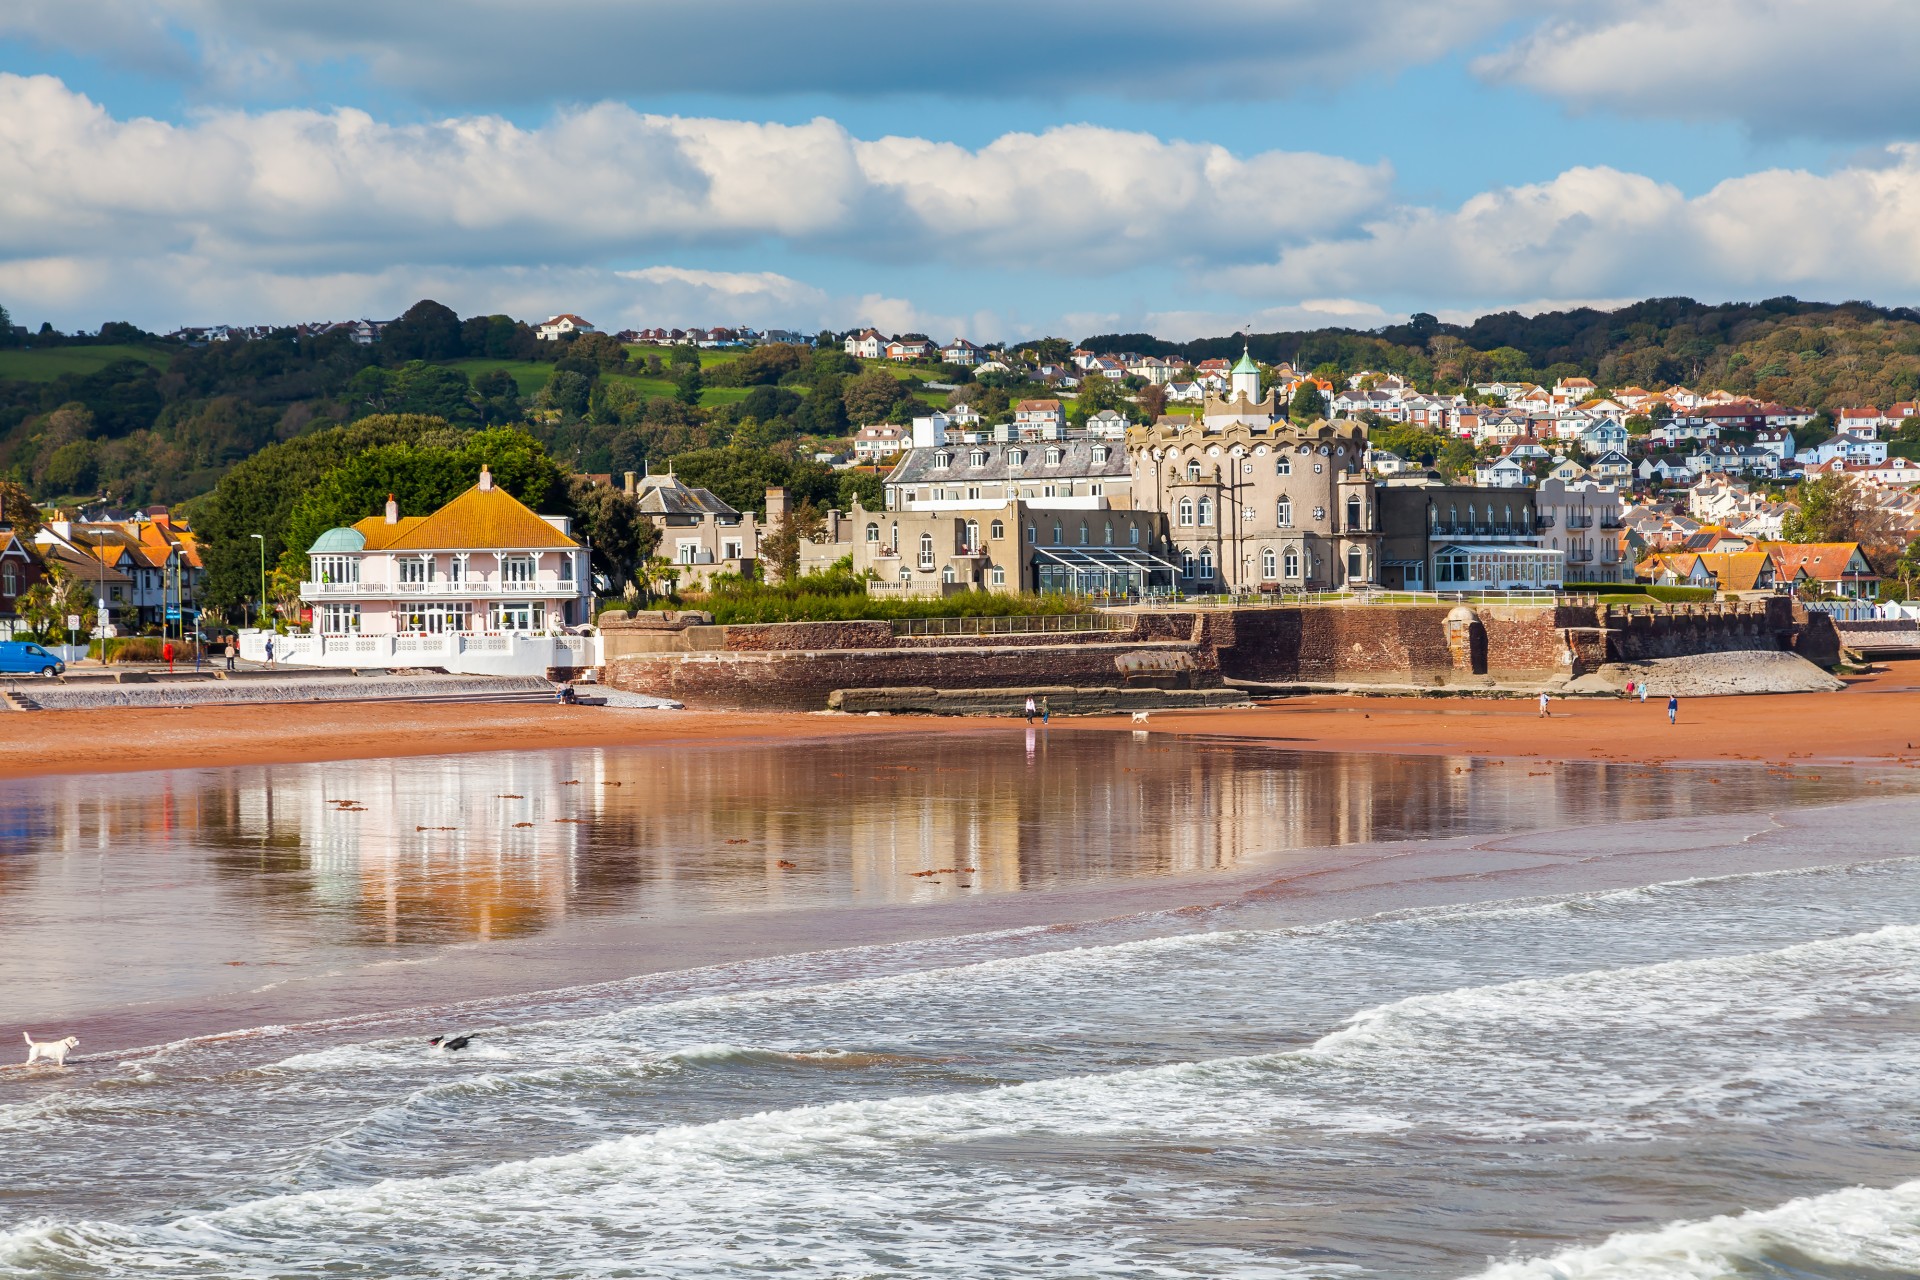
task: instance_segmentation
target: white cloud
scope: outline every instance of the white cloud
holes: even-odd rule
[[[1580,108],[1600,108],[1643,117],[1739,120],[1764,133],[1883,137],[1891,131],[1910,132],[1920,100],[1920,77],[1913,71],[1920,54],[1920,7],[1907,0],[1606,0],[1579,7],[1530,31],[1507,48],[1476,60],[1474,70],[1489,80],[1521,86]]]
[[[1797,170],[1771,170],[1728,180],[1695,198],[1650,178],[1607,168],[1572,168],[1548,182],[1495,190],[1474,197],[1453,210],[1409,209],[1371,224],[1360,238],[1330,238],[1284,250],[1269,267],[1210,272],[1209,284],[1247,294],[1318,295],[1412,299],[1425,310],[1507,307],[1515,299],[1588,299],[1684,293],[1707,297],[1754,297],[1784,293],[1829,299],[1858,298],[1898,301],[1920,288],[1920,146],[1889,148],[1884,166],[1851,166],[1825,176]]]
[[[150,70],[191,61],[204,81],[229,86],[232,66],[258,59],[286,67],[358,64],[379,84],[437,103],[568,100],[692,91],[743,95],[825,93],[859,96],[905,93],[1045,97],[1088,91],[1144,97],[1281,97],[1303,85],[1342,82],[1359,59],[1378,71],[1429,61],[1534,8],[1520,0],[1450,0],[1442,4],[1357,0],[1332,8],[1311,0],[1191,0],[1176,12],[1153,0],[975,0],[962,11],[925,3],[893,6],[881,18],[820,0],[583,0],[559,7],[516,0],[335,0],[322,4],[264,0],[11,0],[0,14],[0,32],[26,35],[63,49],[109,55]]]
[[[0,75],[0,257],[180,253],[265,271],[350,271],[424,262],[584,263],[669,246],[750,243],[767,239],[869,259],[947,260],[1024,269],[1267,256],[1280,244],[1341,227],[1383,200],[1391,177],[1384,168],[1325,156],[1270,152],[1242,159],[1220,148],[1084,126],[1004,136],[978,151],[916,138],[856,139],[830,119],[795,125],[645,115],[605,103],[526,129],[494,116],[456,117],[428,124],[386,125],[359,111],[213,112],[187,125],[116,117],[54,78]]]

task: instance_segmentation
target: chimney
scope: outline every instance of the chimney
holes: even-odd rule
[[[636,493],[636,473],[630,470],[624,473],[624,491],[626,495],[631,496]]]
[[[399,510],[394,495],[390,493],[387,497],[385,512],[385,523],[390,524],[397,524],[399,517]]]
[[[478,487],[482,492],[489,491],[494,487],[489,467],[483,464],[478,483]]]
[[[773,527],[786,516],[789,510],[787,489],[770,487],[766,490],[765,497],[766,516],[769,529]]]

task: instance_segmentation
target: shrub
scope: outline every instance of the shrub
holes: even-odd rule
[[[161,637],[116,637],[104,641],[97,639],[89,644],[89,657],[100,658],[102,644],[106,645],[106,663],[134,662],[164,662],[163,650],[166,640]],[[193,641],[174,640],[175,660],[191,662],[193,658]]]
[[[1081,598],[1062,595],[1014,595],[976,591],[935,598],[887,598],[868,595],[865,582],[843,566],[839,566],[777,585],[738,579],[718,579],[707,593],[689,592],[677,599],[653,601],[651,609],[697,608],[711,612],[716,624],[862,620],[934,617],[1051,615],[1090,612],[1092,607]]]

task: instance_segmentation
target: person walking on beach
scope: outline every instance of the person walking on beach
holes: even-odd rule
[[[233,641],[229,640],[224,648],[225,670],[233,673],[236,669],[237,650]]]
[[[1648,688],[1645,682],[1641,682],[1638,690],[1639,701],[1644,705],[1648,699]]]
[[[1050,710],[1047,698],[1042,696],[1039,703],[1039,707],[1041,719],[1043,725],[1049,723],[1050,719]]]
[[[1037,710],[1035,699],[1032,695],[1028,695],[1025,700],[1024,711],[1026,722],[1032,726]]]
[[[1550,697],[1548,692],[1542,691],[1539,696],[1538,702],[1539,716],[1545,718],[1550,718]]]
[[[170,675],[174,672],[175,650],[172,643],[169,639],[163,644],[162,655],[168,666]]]
[[[1678,702],[1677,695],[1670,695],[1667,705],[1670,725],[1677,723],[1677,718]]]
[[[270,634],[265,641],[265,660],[270,670],[274,668],[274,653],[273,638]]]

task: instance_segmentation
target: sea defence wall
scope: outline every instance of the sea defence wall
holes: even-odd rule
[[[1626,609],[1580,601],[1551,605],[1466,604],[1330,605],[1143,609],[1104,619],[1100,630],[1000,634],[900,635],[889,621],[714,625],[697,615],[603,618],[601,680],[612,687],[678,700],[694,708],[824,710],[836,691],[934,690],[1157,689],[1275,688],[1313,686],[1420,688],[1441,692],[1530,688],[1562,684],[1610,663],[1742,650],[1795,651],[1829,666],[1840,654],[1830,619],[1778,599],[1718,605],[1664,605]]]

